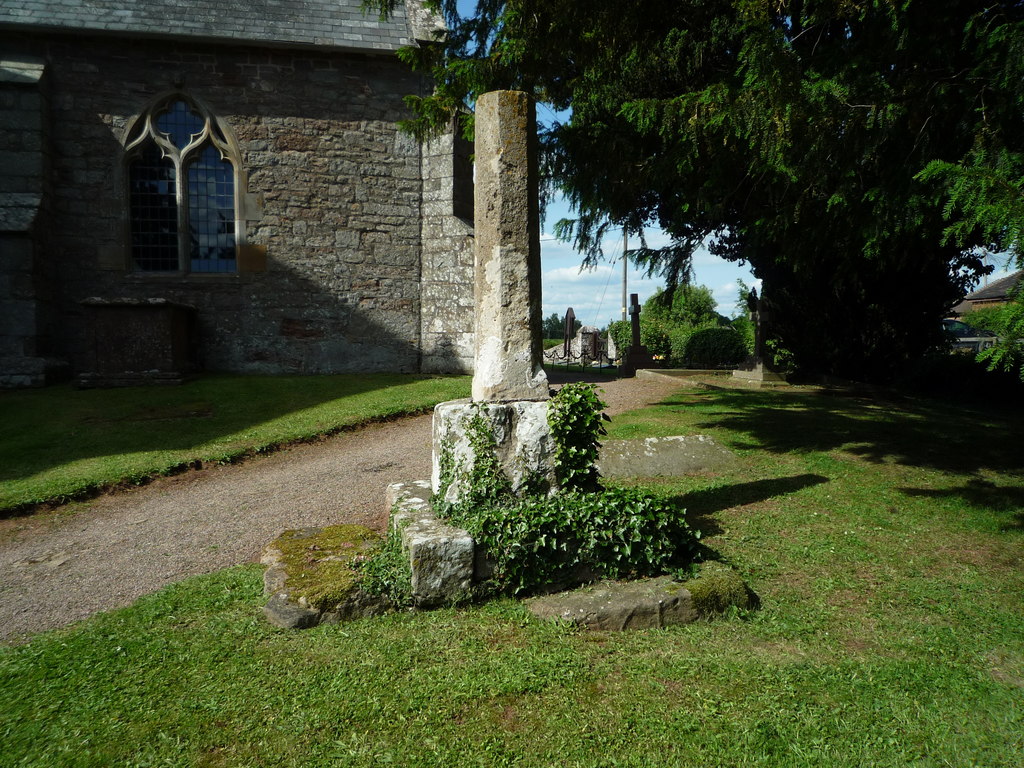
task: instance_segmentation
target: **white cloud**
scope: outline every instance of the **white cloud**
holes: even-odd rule
[[[574,283],[585,282],[589,283],[606,282],[613,273],[618,271],[607,265],[598,265],[598,266],[581,270],[578,266],[560,267],[542,272],[542,279],[546,282],[563,282]]]
[[[563,316],[568,306],[572,306],[578,318],[586,324],[605,325],[609,320],[621,318],[621,265],[622,241],[621,232],[612,230],[604,240],[605,260],[592,269],[579,271],[584,257],[570,244],[553,239],[550,234],[543,235],[541,245],[543,314],[549,317],[553,312]],[[747,284],[760,286],[760,281],[755,281],[748,267],[729,262],[711,254],[704,248],[699,248],[693,256],[694,280],[697,285],[721,286],[713,291],[720,313],[731,316],[742,309],[735,306],[739,278]],[[630,263],[627,276],[627,293],[637,293],[642,304],[657,288],[664,286],[663,278],[646,278],[643,272]],[[548,208],[545,228],[549,231],[556,220],[573,217],[564,201],[554,201]],[[651,228],[644,233],[648,247],[657,248],[670,244],[671,239],[663,230]],[[635,248],[640,242],[632,236],[629,245]]]

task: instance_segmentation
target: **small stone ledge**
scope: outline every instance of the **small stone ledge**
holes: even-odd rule
[[[466,531],[449,525],[436,517],[430,504],[431,490],[430,483],[425,481],[388,485],[386,499],[392,510],[390,522],[392,530],[400,532],[403,549],[409,556],[414,604],[418,607],[431,607],[459,601],[468,596],[474,581],[475,542]]]
[[[42,387],[66,379],[70,377],[70,368],[66,362],[58,359],[21,356],[0,357],[0,389],[15,388]]]
[[[525,603],[529,611],[539,619],[569,623],[587,630],[600,631],[621,631],[633,629],[652,629],[690,623],[719,614],[733,606],[740,609],[753,608],[752,594],[736,572],[726,566],[710,563],[705,565],[699,577],[682,583],[669,576],[631,581],[606,581],[568,592],[531,598]]]

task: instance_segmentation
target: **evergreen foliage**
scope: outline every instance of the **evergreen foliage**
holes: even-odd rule
[[[688,336],[682,357],[688,367],[703,368],[718,368],[736,365],[744,360],[748,353],[744,339],[737,330],[731,327],[710,327],[696,330]]]
[[[1003,328],[1005,323],[1004,316],[1006,309],[1005,305],[999,305],[995,306],[989,306],[971,310],[958,318],[973,328],[987,330],[997,333]]]
[[[644,3],[592,0],[479,0],[472,18],[459,17],[456,0],[436,0],[452,29],[445,41],[406,52],[406,59],[435,77],[435,94],[410,98],[413,131],[423,135],[457,115],[469,133],[473,122],[463,105],[495,87],[524,89],[556,109],[572,108],[572,119],[543,129],[541,141],[545,175],[573,203],[579,218],[558,228],[594,259],[599,258],[601,236],[613,225],[641,236],[644,225],[658,224],[673,237],[669,247],[633,250],[633,258],[675,286],[686,282],[693,252],[702,241],[726,259],[748,263],[763,282],[774,335],[801,368],[860,378],[885,378],[903,362],[942,340],[938,320],[987,269],[973,248],[982,244],[1016,248],[1024,227],[1024,76],[1024,5],[1012,0],[777,0],[650,0]],[[366,0],[372,7],[387,7],[395,0]]]

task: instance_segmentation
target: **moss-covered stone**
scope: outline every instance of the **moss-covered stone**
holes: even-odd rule
[[[320,610],[329,610],[349,599],[358,588],[360,578],[355,564],[368,558],[380,546],[381,537],[370,529],[357,525],[339,525],[324,528],[288,530],[271,544],[270,548],[277,551],[279,564],[287,575],[285,586],[291,600],[303,606]]]
[[[719,562],[710,561],[700,565],[695,577],[683,583],[682,587],[689,591],[693,606],[698,615],[705,617],[724,612],[731,606],[741,609],[751,608],[750,592],[740,575],[729,566]]]

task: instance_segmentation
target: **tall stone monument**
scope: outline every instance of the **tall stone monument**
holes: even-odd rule
[[[750,291],[747,300],[750,319],[754,326],[755,335],[753,352],[742,365],[733,371],[733,377],[755,386],[761,386],[779,383],[785,383],[785,377],[780,373],[772,368],[766,361],[764,342],[768,325],[771,319],[770,313],[766,310],[763,297],[759,298],[755,289]]]
[[[527,93],[515,91],[495,91],[481,95],[476,105],[475,242],[475,369],[471,393],[475,401],[492,402],[547,400],[549,386],[542,366],[539,216],[535,105]]]
[[[654,367],[653,357],[647,348],[641,344],[640,335],[640,316],[641,308],[638,298],[638,294],[631,294],[629,311],[631,326],[631,344],[627,349],[620,367],[620,376],[626,378],[635,376],[637,370]]]
[[[539,219],[535,105],[527,93],[513,91],[497,91],[480,95],[476,108],[475,241],[475,370],[472,385],[472,400],[441,403],[434,409],[432,490],[451,502],[457,501],[467,489],[475,459],[474,441],[479,444],[481,417],[493,440],[493,451],[514,492],[554,490],[557,486],[553,465],[554,445],[547,422],[548,379],[542,367]]]

